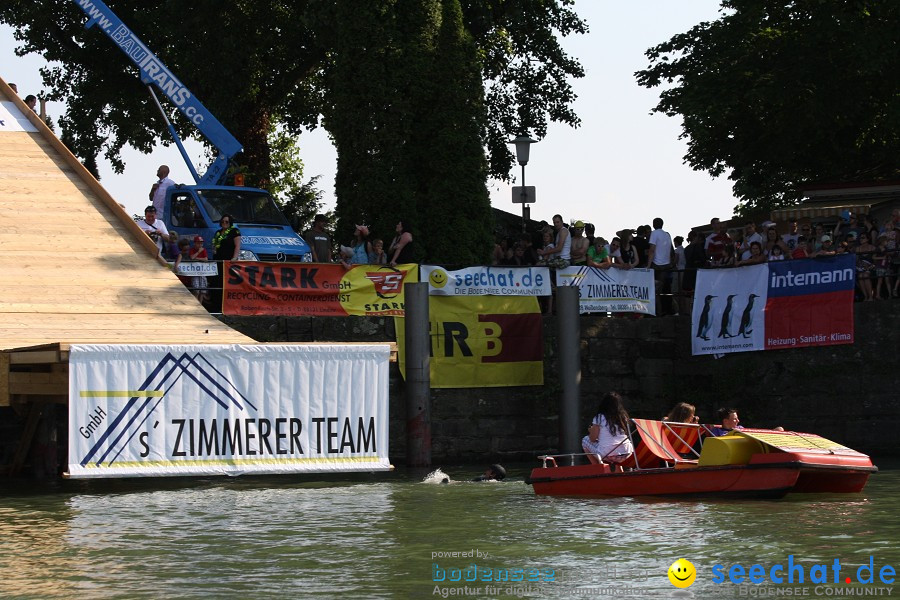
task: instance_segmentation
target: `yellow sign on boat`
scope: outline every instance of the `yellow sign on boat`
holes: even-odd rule
[[[840,444],[817,435],[799,432],[758,430],[740,430],[732,433],[736,435],[751,438],[786,452],[794,452],[798,451],[809,452],[852,454],[859,453]]]

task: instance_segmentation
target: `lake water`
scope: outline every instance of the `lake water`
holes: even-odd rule
[[[782,500],[702,500],[582,499],[537,497],[523,481],[530,465],[517,465],[506,482],[441,484],[423,471],[401,471],[325,481],[284,478],[74,482],[23,489],[21,484],[4,483],[0,504],[0,596],[30,598],[236,597],[407,598],[463,597],[492,598],[537,597],[566,598],[591,597],[716,598],[771,597],[790,588],[795,596],[847,598],[860,591],[883,596],[900,596],[900,587],[879,583],[879,570],[886,564],[900,570],[900,470],[882,469],[859,496],[792,495]],[[787,563],[789,555],[804,569],[804,582],[742,586],[727,580],[727,569],[736,563],[746,569],[759,563],[768,575],[771,565]],[[679,557],[689,560],[697,570],[696,583],[683,590],[671,586],[666,571]],[[859,584],[857,569],[872,556],[875,583]],[[470,479],[478,468],[444,468],[452,480]],[[810,582],[810,570],[817,564],[827,567],[828,584]],[[714,583],[714,565],[722,565],[725,583]],[[840,581],[833,584],[835,558],[841,562]]]

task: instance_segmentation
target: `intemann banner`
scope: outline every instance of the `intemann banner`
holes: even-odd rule
[[[599,312],[609,312],[613,313],[628,312],[655,315],[655,284],[653,271],[648,269],[622,269],[610,267],[606,269],[584,266],[556,270],[556,286],[577,286],[579,290],[579,310],[580,314]]]
[[[71,345],[69,362],[69,475],[74,478],[259,474],[388,470],[388,383],[389,345],[217,345],[199,346]]]
[[[430,296],[429,301],[429,320],[431,347],[430,372],[431,388],[456,388],[543,385],[543,357],[542,318],[536,297],[466,296]],[[405,376],[405,319],[395,319],[401,373]]]
[[[265,263],[239,261],[225,263],[223,313],[231,315],[310,316],[403,316],[405,312],[403,283],[418,281],[418,265],[405,264],[394,267],[383,265],[356,265],[349,269],[340,264],[304,263]]]
[[[448,271],[438,266],[420,265],[421,279],[428,282],[430,295],[456,296],[475,295],[516,296],[551,296],[551,284],[549,267],[478,266],[454,271]]]
[[[692,316],[692,351],[694,355],[843,344],[851,344],[854,340],[853,302],[856,271],[854,255],[840,255],[832,257],[781,261],[731,269],[698,269]]]

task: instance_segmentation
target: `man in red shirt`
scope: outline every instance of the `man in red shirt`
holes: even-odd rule
[[[717,218],[713,218],[710,223],[713,228],[713,233],[707,236],[705,243],[706,254],[711,264],[718,264],[724,256],[726,245],[731,243],[732,241],[725,229],[725,225]]]

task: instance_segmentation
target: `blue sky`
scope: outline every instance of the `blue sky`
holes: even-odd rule
[[[597,233],[609,237],[615,230],[650,223],[655,216],[662,217],[672,235],[685,235],[690,227],[708,221],[712,216],[729,217],[737,202],[725,177],[714,179],[683,164],[686,144],[679,139],[681,119],[649,114],[658,99],[658,91],[638,87],[632,74],[648,65],[643,51],[700,22],[718,18],[717,0],[631,0],[623,3],[604,0],[576,0],[576,11],[589,22],[590,34],[565,39],[564,46],[585,65],[586,77],[574,83],[578,98],[574,106],[582,121],[581,128],[551,125],[545,138],[532,146],[530,161],[526,169],[526,184],[536,186],[537,203],[532,205],[531,218],[549,220],[557,212],[568,222],[580,219],[597,224]],[[176,182],[190,182],[190,174],[174,147],[159,147],[150,156],[131,151],[125,154],[126,169],[123,175],[114,175],[108,165],[101,164],[101,184],[132,213],[141,213],[158,164],[169,164]],[[325,191],[327,208],[334,206],[335,151],[322,128],[299,137],[306,177],[321,174],[320,187]],[[8,82],[17,82],[21,96],[41,90],[38,69],[43,63],[41,56],[15,57],[13,30],[6,26],[0,27],[0,75]],[[494,181],[489,182],[493,206],[520,215],[521,206],[512,203],[510,186]],[[202,164],[200,144],[188,144],[196,159],[194,164]],[[64,107],[50,103],[50,116],[61,114]],[[521,172],[517,165],[511,172],[517,179]]]

